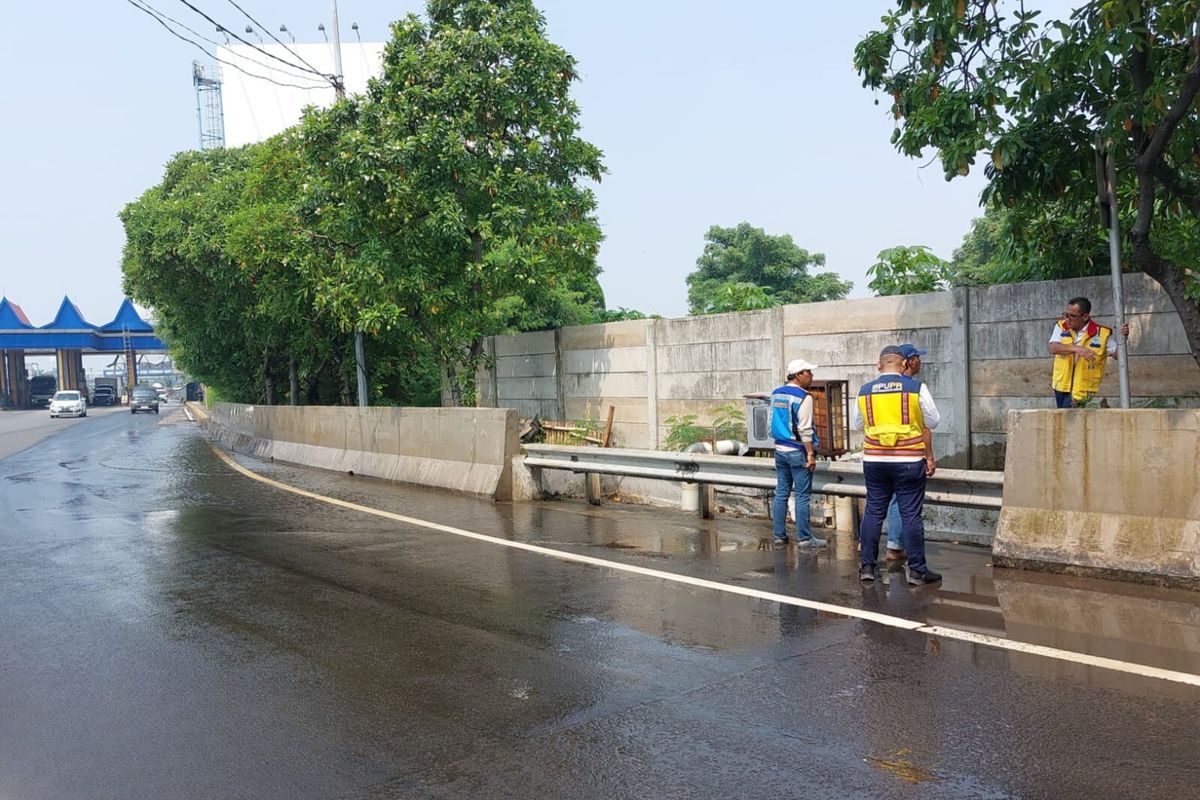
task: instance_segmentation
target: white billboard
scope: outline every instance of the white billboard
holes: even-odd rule
[[[264,140],[299,122],[304,108],[310,106],[326,107],[333,104],[335,93],[330,82],[313,73],[287,66],[283,61],[308,66],[325,75],[334,74],[334,60],[331,43],[282,45],[276,44],[222,46],[217,48],[217,57],[224,63],[218,64],[221,79],[225,146],[234,147]],[[380,74],[384,45],[379,43],[342,42],[342,64],[344,85],[348,94],[363,93],[369,79]]]

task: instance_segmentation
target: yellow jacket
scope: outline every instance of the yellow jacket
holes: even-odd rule
[[[910,377],[893,374],[885,374],[863,386],[859,391],[857,402],[864,425],[864,456],[919,456],[924,454],[924,419],[920,404],[920,384]]]
[[[1108,358],[1107,344],[1113,330],[1090,319],[1086,329],[1086,336],[1081,344],[1094,352],[1097,356],[1092,362],[1073,354],[1055,355],[1052,377],[1052,389],[1061,392],[1069,392],[1075,401],[1086,401],[1097,393],[1104,376]],[[1075,346],[1077,333],[1066,326],[1064,319],[1057,322],[1060,344],[1068,347]]]

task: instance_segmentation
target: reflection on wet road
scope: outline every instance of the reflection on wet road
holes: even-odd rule
[[[216,459],[201,432],[176,412],[161,419],[120,415],[86,421],[0,462],[0,798],[141,797],[913,797],[1190,797],[1200,775],[1193,753],[1199,694],[1194,688],[894,629],[829,613],[575,564],[339,509],[254,483]],[[857,583],[851,542],[815,554],[759,548],[763,522],[722,519],[714,523],[647,509],[550,503],[511,506],[240,459],[256,471],[305,490],[461,529],[652,569],[1191,673],[1200,672],[1200,604],[1193,595],[989,570],[984,553],[944,545],[930,559],[948,575],[941,590],[891,581],[864,590]]]

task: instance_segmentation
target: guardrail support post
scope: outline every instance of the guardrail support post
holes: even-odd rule
[[[599,473],[584,473],[585,496],[587,501],[590,505],[598,506],[602,505],[601,476]]]
[[[716,515],[715,484],[702,484],[698,485],[699,491],[699,514],[702,519],[714,519]]]

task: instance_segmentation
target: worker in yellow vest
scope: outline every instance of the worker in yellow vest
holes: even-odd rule
[[[931,584],[941,580],[941,575],[928,567],[925,558],[922,514],[927,478],[936,472],[936,463],[931,450],[926,450],[926,431],[937,427],[940,416],[928,387],[904,374],[905,356],[899,346],[887,346],[880,351],[877,378],[861,386],[852,409],[851,427],[864,430],[863,473],[866,489],[865,511],[860,527],[860,580],[866,583],[874,582],[882,524],[893,496],[897,497],[903,531],[903,543],[907,558],[907,583],[915,585]]]
[[[1091,304],[1088,298],[1076,297],[1069,300],[1062,318],[1056,322],[1049,339],[1048,350],[1054,357],[1052,384],[1057,408],[1070,408],[1087,401],[1098,392],[1108,359],[1117,357],[1117,341],[1113,336],[1113,328],[1096,323],[1090,316]],[[1128,336],[1128,324],[1119,328],[1121,336]]]

